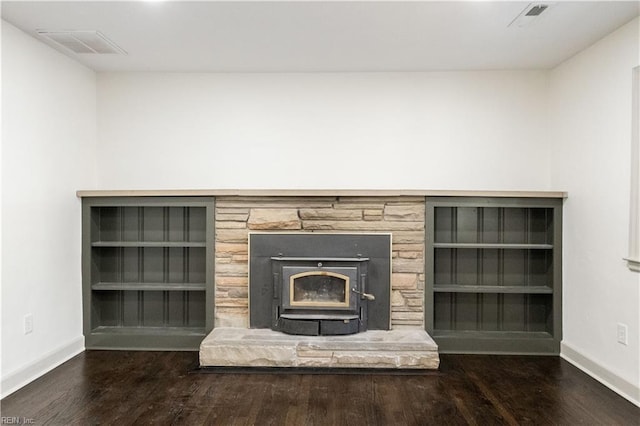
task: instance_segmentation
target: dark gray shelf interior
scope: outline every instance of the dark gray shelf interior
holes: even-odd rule
[[[473,331],[542,332],[552,333],[552,301],[548,294],[509,294],[473,293],[435,293],[435,308],[434,326],[436,330]]]
[[[110,329],[136,327],[140,332],[143,327],[180,328],[204,328],[205,320],[205,293],[190,291],[148,291],[126,290],[93,290],[93,330],[105,327],[110,327]]]
[[[213,203],[211,199],[175,198],[85,199],[83,280],[85,288],[85,333],[87,348],[114,349],[197,349],[202,338],[212,326],[212,313],[207,311],[207,305],[213,303],[212,284],[212,253]]]
[[[202,207],[178,206],[105,206],[92,208],[92,245],[114,244],[126,242],[133,243],[189,243],[206,243],[206,209]]]
[[[544,245],[539,248],[551,248],[553,243],[553,209],[549,208],[487,207],[466,206],[454,206],[450,207],[436,207],[435,212],[435,243],[498,244],[510,244],[521,245],[525,244]]]
[[[561,217],[558,213],[560,205],[557,201],[516,199],[504,200],[497,199],[433,198],[427,211],[429,254],[428,269],[431,294],[427,298],[432,304],[431,317],[427,321],[429,329],[444,352],[476,353],[551,353],[559,351],[559,300],[556,294],[559,276],[556,265],[560,241],[560,225],[553,222]]]
[[[139,283],[144,284],[157,283],[164,285],[168,283],[183,284],[204,283],[206,279],[206,247],[93,247],[92,252],[92,285],[100,283]]]
[[[505,286],[513,286],[534,287],[549,286],[553,279],[553,253],[547,250],[515,249],[504,250],[500,249],[444,248],[434,248],[434,285]]]

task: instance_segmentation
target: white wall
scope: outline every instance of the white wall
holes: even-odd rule
[[[237,188],[281,188],[520,189],[547,189],[549,174],[546,131],[547,72],[541,71],[481,72],[306,74],[223,74],[107,73],[98,75],[98,164],[100,187],[107,189]]]
[[[81,204],[74,194],[78,188],[95,186],[96,99],[95,73],[39,42],[3,21],[2,30],[2,282],[1,294],[2,314],[2,392],[4,396],[83,349],[81,302]],[[23,332],[24,316],[33,313],[34,331],[26,336]]]
[[[640,21],[636,19],[553,70],[550,75],[551,187],[569,191],[564,210],[564,332],[563,355],[600,378],[640,404],[640,274],[629,271],[623,258],[627,255],[630,181],[632,67],[639,65]],[[628,324],[629,344],[625,346],[617,343],[617,323]]]

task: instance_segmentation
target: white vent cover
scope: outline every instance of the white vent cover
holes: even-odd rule
[[[126,54],[126,52],[116,44],[97,31],[59,31],[37,30],[38,35],[77,54]]]
[[[543,3],[529,3],[525,8],[507,27],[517,27],[521,28],[526,27],[532,24],[539,19],[543,12],[547,12],[551,7],[555,5],[555,2],[547,2]]]

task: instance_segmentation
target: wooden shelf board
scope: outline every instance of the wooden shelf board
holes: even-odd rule
[[[162,247],[174,247],[179,248],[206,247],[206,242],[155,242],[133,241],[97,241],[91,243],[92,247]]]
[[[205,327],[146,327],[142,326],[138,327],[128,326],[124,327],[108,326],[98,326],[91,331],[92,334],[120,334],[143,335],[177,336],[191,335],[196,336],[205,336]]]
[[[458,285],[454,284],[450,285],[436,285],[434,287],[434,292],[439,293],[494,293],[501,294],[499,293],[520,294],[553,294],[553,288],[546,286],[508,286],[486,285]]]
[[[567,192],[559,191],[507,191],[485,190],[437,190],[415,189],[354,189],[350,190],[340,189],[180,189],[178,190],[80,190],[75,193],[79,198],[88,197],[160,197],[169,196],[186,197],[213,196],[274,197],[334,197],[338,196],[387,197],[401,196],[438,197],[490,197],[531,198],[567,198]]]
[[[491,339],[553,339],[553,336],[547,332],[507,331],[484,331],[464,330],[460,331],[454,330],[441,330],[435,329],[433,332],[433,338],[449,338],[462,339],[477,338],[484,339],[482,338]]]
[[[553,249],[553,244],[522,244],[500,243],[434,243],[433,246],[435,248],[440,248],[485,249],[544,249],[546,250]]]
[[[206,291],[205,283],[151,283],[129,282],[125,283],[119,282],[102,282],[91,285],[92,290],[121,291],[121,290],[142,291]]]

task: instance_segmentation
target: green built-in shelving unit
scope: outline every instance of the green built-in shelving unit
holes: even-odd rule
[[[561,267],[562,199],[527,198],[428,197],[426,204],[426,268],[425,321],[427,330],[438,344],[441,352],[464,353],[485,353],[558,354],[561,340]]]
[[[89,349],[130,349],[197,350],[201,341],[213,327],[214,292],[213,288],[214,202],[212,197],[83,197],[83,304],[85,345]]]

